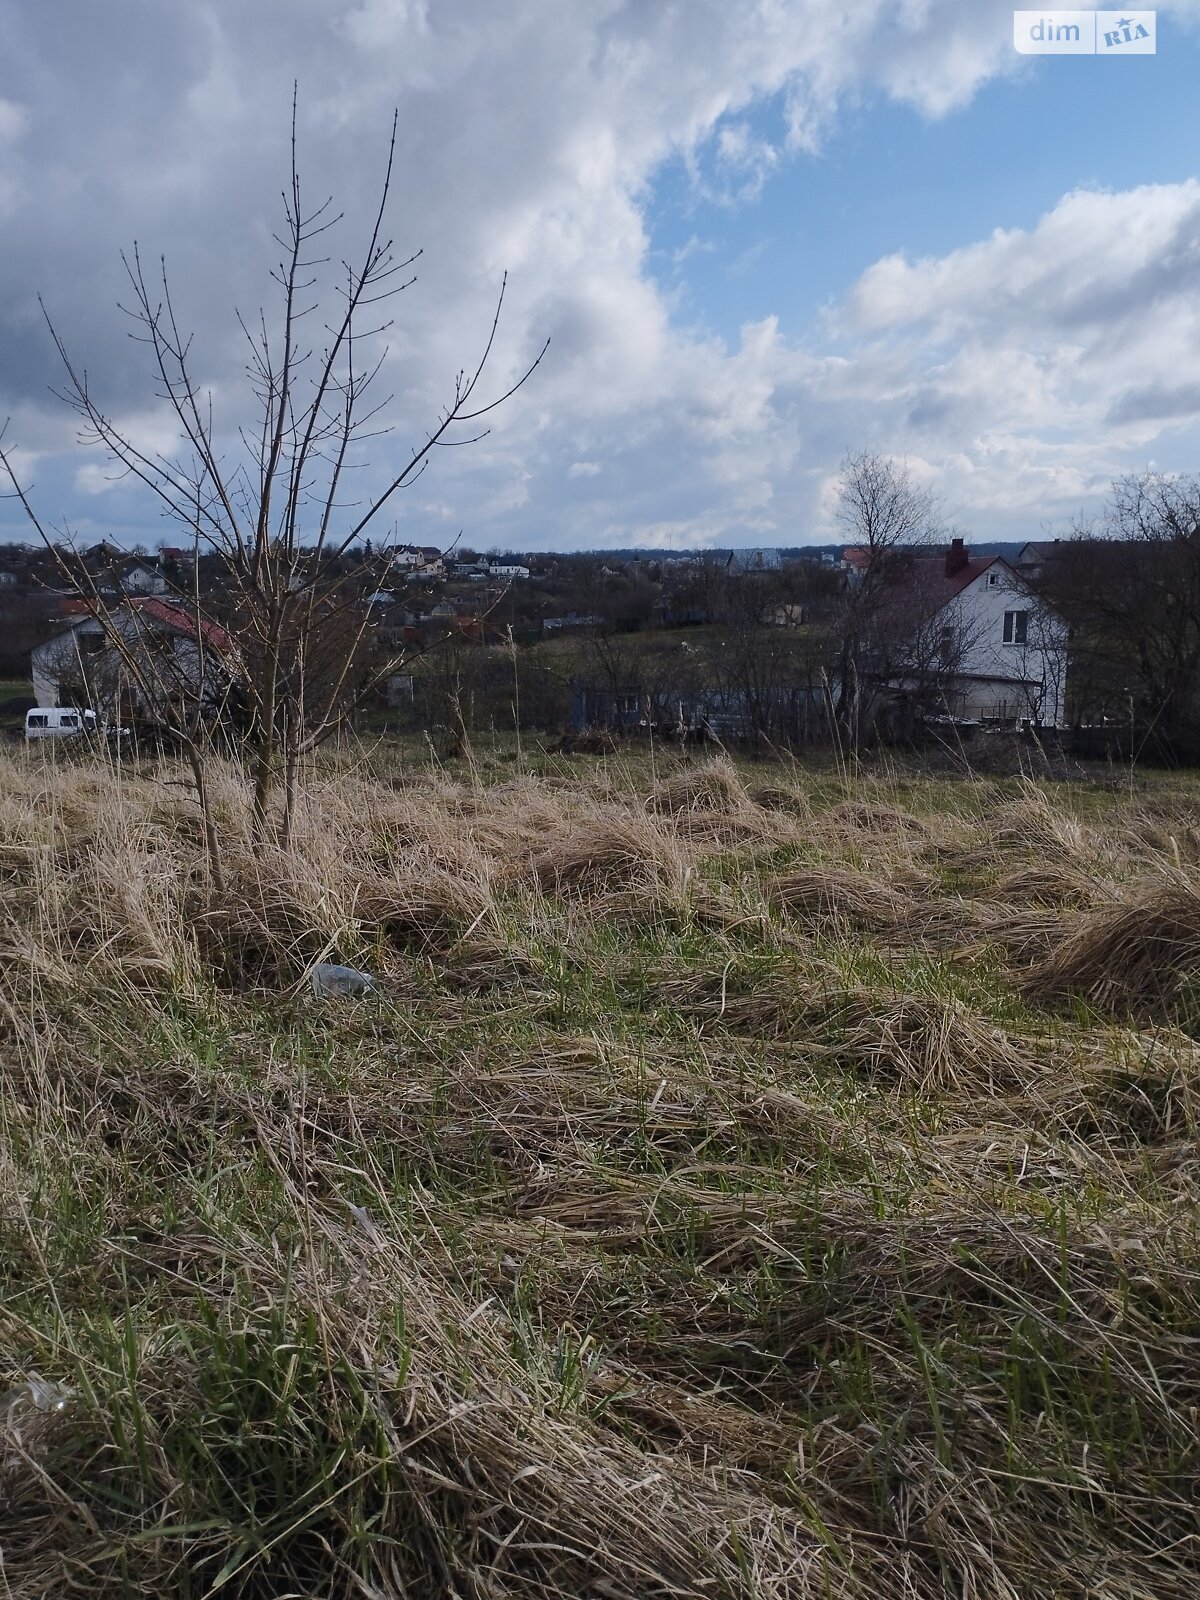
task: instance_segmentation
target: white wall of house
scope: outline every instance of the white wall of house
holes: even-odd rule
[[[157,596],[167,593],[167,583],[155,566],[150,565],[132,564],[121,573],[121,582],[124,589],[130,592]]]
[[[1031,719],[1049,727],[1063,726],[1068,630],[1065,620],[1045,605],[1014,570],[1001,560],[993,563],[939,613],[956,631],[958,650],[955,660],[959,714],[972,720]]]
[[[78,696],[67,686],[85,682],[88,676],[87,665],[95,661],[98,647],[103,650],[104,631],[98,622],[89,617],[80,619],[66,630],[34,647],[31,657],[31,672],[34,696],[38,705],[51,706],[74,702]]]
[[[83,702],[103,715],[116,715],[121,707],[136,705],[140,714],[153,716],[156,711],[119,652],[107,639],[104,627],[93,617],[80,617],[61,632],[35,647],[30,660],[35,699],[39,705],[77,704]],[[120,607],[108,615],[108,625],[118,627],[139,662],[144,686],[151,690],[151,702],[160,696],[174,697],[182,685],[191,693],[201,678],[201,654],[195,640],[138,613],[130,607]],[[209,693],[217,693],[216,657],[211,650],[204,651],[204,667]]]

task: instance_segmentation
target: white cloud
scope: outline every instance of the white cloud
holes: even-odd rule
[[[825,326],[790,344],[765,306],[732,347],[677,323],[672,299],[651,277],[645,208],[660,164],[679,156],[731,199],[752,194],[780,164],[831,139],[841,108],[882,92],[934,119],[965,103],[990,76],[1027,69],[1011,52],[1010,6],[993,0],[860,0],[836,9],[819,0],[690,0],[687,6],[548,0],[333,0],[210,0],[202,7],[97,7],[88,0],[65,0],[53,7],[8,7],[0,86],[0,141],[6,141],[7,248],[0,264],[0,379],[7,410],[41,419],[54,367],[33,297],[38,289],[115,413],[147,418],[154,385],[112,302],[123,291],[117,251],[137,237],[152,258],[165,249],[183,319],[200,330],[206,375],[230,404],[244,355],[231,312],[262,304],[286,156],[291,79],[300,78],[299,153],[308,195],[335,194],[348,216],[333,253],[360,237],[379,175],[391,106],[400,106],[398,173],[391,220],[400,249],[424,246],[419,282],[396,303],[388,382],[395,433],[374,446],[380,469],[413,442],[485,337],[501,272],[512,274],[493,381],[498,389],[551,336],[548,359],[477,449],[444,455],[396,510],[405,527],[461,526],[469,543],[791,540],[822,530],[822,483],[847,447],[873,444],[930,461],[967,513],[1031,516],[1039,498],[1085,493],[1161,432],[1190,418],[1196,330],[1183,288],[1194,261],[1195,187],[1070,195],[1030,232],[1005,231],[929,262],[891,256],[860,277]],[[102,467],[67,457],[56,513],[102,486]],[[777,137],[754,115],[773,96],[784,112]],[[1171,10],[1196,16],[1200,0]]]
[[[16,141],[26,130],[28,123],[28,115],[24,107],[11,99],[0,97],[0,143],[7,144]]]
[[[97,462],[87,461],[78,466],[74,475],[74,483],[77,490],[83,495],[90,497],[106,495],[116,488],[120,481],[119,476],[112,469]]]

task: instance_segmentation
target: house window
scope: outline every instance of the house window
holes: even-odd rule
[[[942,661],[947,664],[954,654],[955,640],[955,632],[953,626],[947,625],[941,628],[939,640],[939,654]]]
[[[1003,642],[1007,645],[1025,645],[1028,641],[1028,624],[1029,612],[1021,610],[1005,611],[1004,618]]]
[[[992,588],[999,587],[1000,581],[1000,574],[993,572],[987,573],[987,587]]]

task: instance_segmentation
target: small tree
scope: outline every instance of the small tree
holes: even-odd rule
[[[296,143],[296,98],[292,98],[290,185],[284,195],[281,258],[272,270],[277,300],[276,316],[237,317],[247,345],[253,425],[240,430],[241,450],[227,459],[209,396],[198,383],[190,336],[181,328],[164,261],[148,271],[136,246],[124,260],[132,296],[127,312],[148,352],[159,398],[166,401],[180,430],[180,452],[170,459],[145,450],[109,416],[47,314],[47,322],[67,378],[62,396],[81,421],[81,442],[96,445],[155,496],[196,558],[212,556],[213,580],[202,589],[198,575],[188,602],[200,624],[218,621],[229,630],[236,655],[242,729],[239,748],[252,781],[255,833],[288,842],[300,765],[384,679],[405,666],[406,652],[374,660],[364,648],[371,623],[349,564],[340,559],[368,533],[399,490],[415,482],[437,449],[483,438],[482,420],[518,390],[543,358],[546,345],[516,380],[488,399],[480,395],[505,298],[503,281],[489,332],[476,364],[458,371],[441,412],[368,498],[355,502],[345,493],[363,441],[388,431],[379,421],[389,397],[378,393],[390,301],[413,284],[416,255],[399,259],[384,226],[396,159],[397,118],[393,122],[373,225],[361,254],[332,267],[323,252],[338,222],[329,199],[309,208],[302,198]],[[40,518],[0,435],[0,462],[28,515],[49,549],[57,542]],[[68,576],[95,594],[71,548],[57,556]],[[192,721],[175,729],[198,762],[202,751],[200,731]],[[387,565],[387,547],[376,549],[375,582]],[[283,816],[274,820],[271,800],[282,784]],[[309,343],[304,330],[316,323],[323,336]]]
[[[940,536],[938,500],[931,490],[915,485],[907,467],[879,454],[862,452],[848,456],[841,467],[837,520],[856,555],[835,625],[838,641],[835,654],[833,696],[834,714],[850,747],[857,749],[865,733],[864,714],[868,707],[869,661],[889,605],[889,588],[915,548],[931,543]]]

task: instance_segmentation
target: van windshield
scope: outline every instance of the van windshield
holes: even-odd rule
[[[30,727],[46,727],[48,724],[48,718],[46,714],[30,714],[27,719],[27,725]]]

